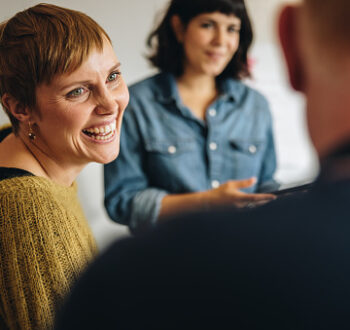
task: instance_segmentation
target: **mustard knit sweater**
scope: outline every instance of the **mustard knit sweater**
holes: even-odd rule
[[[52,329],[56,309],[69,290],[69,288],[96,253],[96,245],[87,222],[84,216],[77,197],[76,185],[67,188],[44,178],[29,175],[4,179],[0,181],[0,329]]]

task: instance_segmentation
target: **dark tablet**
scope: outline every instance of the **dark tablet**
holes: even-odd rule
[[[288,195],[300,193],[304,193],[310,190],[314,184],[313,182],[307,182],[309,183],[290,185],[289,186],[276,191],[270,192],[273,194],[279,197]]]

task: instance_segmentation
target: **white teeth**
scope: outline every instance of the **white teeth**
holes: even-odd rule
[[[97,140],[105,140],[109,139],[115,134],[116,130],[116,123],[115,121],[111,123],[111,124],[99,127],[95,127],[82,130],[86,133],[90,133],[88,135],[92,138],[96,139]]]
[[[103,135],[90,135],[90,137],[96,140],[107,140],[114,136],[116,132],[117,131],[111,131],[110,133]]]
[[[109,125],[101,126],[102,127],[97,127],[86,129],[84,131],[89,133],[96,134],[106,134],[116,129],[116,122],[114,122]]]

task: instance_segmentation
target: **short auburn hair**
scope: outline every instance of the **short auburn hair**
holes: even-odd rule
[[[81,12],[49,4],[39,4],[18,13],[8,20],[0,24],[0,98],[7,92],[24,106],[32,108],[36,105],[36,87],[43,83],[49,84],[55,75],[72,72],[78,68],[87,58],[92,49],[102,50],[105,38],[111,42],[108,35],[93,19]],[[12,124],[14,133],[18,134],[19,121],[3,106]]]
[[[147,44],[151,52],[148,58],[152,65],[163,71],[172,73],[176,76],[182,76],[184,68],[184,52],[182,44],[178,42],[171,25],[171,19],[173,15],[178,15],[185,28],[193,18],[203,13],[211,13],[217,11],[227,15],[233,14],[241,20],[240,40],[238,49],[232,59],[221,74],[217,78],[217,80],[228,78],[240,79],[250,76],[247,55],[248,51],[253,39],[253,33],[251,23],[247,11],[244,0],[171,0],[163,19],[160,23],[150,34],[147,40]]]

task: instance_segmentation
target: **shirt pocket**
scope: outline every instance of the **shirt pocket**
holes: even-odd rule
[[[266,147],[266,142],[259,140],[249,140],[229,139],[230,152],[232,161],[233,169],[234,174],[237,179],[245,179],[254,176],[259,179],[259,175],[262,167],[264,151]]]
[[[147,164],[146,163],[148,178],[151,184],[171,192],[179,192],[184,190],[188,180],[193,180],[193,173],[196,173],[196,164],[198,168],[198,147],[194,139],[167,139],[165,140],[148,140],[145,144]]]

